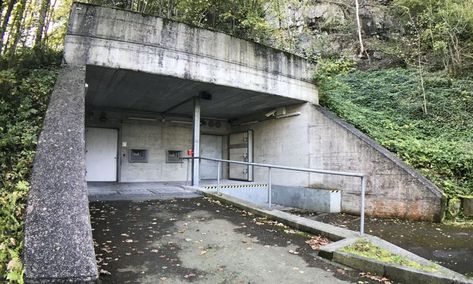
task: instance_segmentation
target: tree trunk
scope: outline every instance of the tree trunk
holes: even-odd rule
[[[50,4],[50,0],[42,0],[39,15],[38,25],[35,38],[34,47],[35,49],[40,48],[42,43],[43,35],[45,24],[47,13],[49,9]]]
[[[360,45],[360,50],[359,57],[361,58],[365,52],[365,50],[362,35],[361,21],[359,13],[359,0],[355,0],[356,10],[355,8],[356,13],[357,29],[358,36]]]
[[[26,6],[25,11],[24,21],[23,30],[28,31],[28,32],[34,29],[34,24],[32,23],[36,20],[34,19],[35,11],[33,1],[28,1],[28,5]],[[28,39],[27,37],[23,37],[21,40],[21,42],[22,46],[26,46],[27,41],[28,43]]]
[[[43,42],[47,42],[48,38],[48,29],[50,25],[53,20],[55,10],[54,9],[55,5],[56,7],[57,0],[54,0],[54,1],[50,7],[49,12],[47,15],[44,27],[45,27],[43,35]]]
[[[3,0],[0,0],[0,21],[1,23],[1,19],[3,14]]]
[[[6,32],[8,25],[9,20],[11,15],[11,13],[16,2],[16,0],[10,0],[10,2],[8,4],[7,10],[4,18],[2,23],[0,37],[0,55],[2,52],[4,41],[4,36]]]
[[[13,42],[10,47],[9,52],[9,66],[12,66],[16,54],[16,50],[17,46],[22,34],[22,28],[21,24],[22,24],[26,6],[26,0],[22,0],[19,4],[17,12],[15,16],[15,17],[11,31],[12,35],[14,31]]]

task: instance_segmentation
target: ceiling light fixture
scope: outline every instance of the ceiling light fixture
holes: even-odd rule
[[[191,125],[194,123],[191,121],[183,121],[177,120],[173,120],[169,122],[177,124],[184,124]]]
[[[146,121],[157,121],[157,119],[155,118],[139,117],[128,117],[128,120]]]
[[[301,112],[297,112],[293,113],[290,113],[282,115],[280,115],[276,116],[276,119],[278,119],[292,117],[301,115]]]

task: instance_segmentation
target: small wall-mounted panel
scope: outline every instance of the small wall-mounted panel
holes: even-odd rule
[[[182,151],[178,150],[168,150],[166,153],[166,163],[181,163],[183,162],[182,157]]]
[[[128,162],[131,163],[148,163],[148,150],[144,149],[130,149],[129,151],[128,158]]]

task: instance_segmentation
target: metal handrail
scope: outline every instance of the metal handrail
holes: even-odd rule
[[[272,176],[272,169],[279,169],[293,171],[312,173],[321,174],[325,174],[341,176],[354,177],[360,178],[361,195],[360,208],[360,235],[364,235],[365,199],[365,191],[366,187],[364,174],[347,172],[336,171],[326,170],[322,170],[307,168],[302,168],[285,166],[277,165],[256,163],[239,161],[210,158],[202,157],[184,157],[181,159],[190,160],[196,159],[201,160],[205,160],[217,162],[217,193],[220,194],[220,175],[221,163],[229,163],[268,168],[268,207],[271,208],[271,198],[272,188],[271,184]]]

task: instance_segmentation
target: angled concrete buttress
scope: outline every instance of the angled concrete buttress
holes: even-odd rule
[[[59,75],[47,111],[42,132],[39,138],[32,176],[30,194],[28,200],[26,216],[24,257],[25,273],[25,279],[27,283],[47,283],[67,281],[84,282],[94,280],[98,277],[93,244],[88,204],[87,189],[85,178],[85,162],[84,131],[85,67],[64,66]]]

